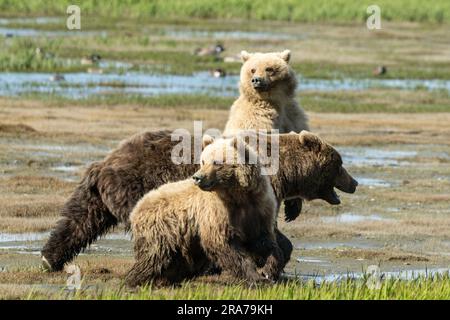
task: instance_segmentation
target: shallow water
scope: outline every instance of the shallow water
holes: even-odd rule
[[[290,34],[273,32],[255,31],[215,31],[199,30],[171,27],[167,27],[163,30],[163,34],[170,37],[183,39],[188,38],[207,38],[219,40],[234,39],[261,40],[296,40],[305,39],[307,35],[301,34]]]
[[[76,30],[64,30],[63,26],[61,31],[50,31],[38,30],[30,28],[18,28],[0,27],[0,36],[11,37],[34,37],[32,38],[41,37],[65,37],[69,36],[70,37],[75,36],[79,37],[92,36],[94,35],[104,37],[108,36],[106,31],[83,31],[83,32]]]
[[[214,96],[226,96],[233,97],[238,95],[238,85],[239,77],[235,75],[219,78],[212,77],[209,72],[199,72],[192,75],[167,75],[138,72],[108,73],[101,74],[79,73],[70,73],[64,74],[65,80],[56,82],[51,80],[53,74],[47,73],[19,73],[0,73],[0,95],[7,96],[15,96],[27,93],[51,93],[72,98],[83,98],[100,94],[116,93],[149,96],[171,94],[206,94]],[[312,90],[323,91],[348,90],[363,90],[376,87],[388,87],[409,90],[415,88],[409,83],[420,83],[430,90],[442,88],[450,90],[450,81],[432,80],[423,81],[419,80],[381,80],[374,79],[350,80],[335,80],[303,79],[298,86],[300,91]],[[105,68],[121,69],[128,70],[132,65],[118,61],[104,61],[99,65]]]
[[[22,254],[40,255],[45,242],[50,236],[50,232],[42,232],[38,233],[20,233],[16,234],[10,233],[0,233],[0,252],[4,251]],[[104,253],[124,255],[133,255],[132,246],[131,235],[124,233],[111,233],[101,238],[86,249],[80,254],[99,254]]]
[[[366,215],[362,215],[350,213],[344,213],[336,216],[321,217],[321,221],[328,223],[356,223],[366,221],[388,221],[392,219],[385,218],[381,216],[376,214]]]
[[[383,280],[389,279],[414,280],[420,278],[429,278],[437,276],[441,276],[446,274],[450,272],[450,269],[446,268],[433,268],[429,269],[413,269],[407,270],[385,271],[381,270],[380,274],[380,278]],[[350,279],[356,280],[365,278],[368,275],[361,272],[349,272],[351,273],[321,274],[299,274],[297,275],[289,273],[284,275],[288,278],[294,278],[299,279],[305,281],[313,281],[318,284],[326,282],[344,281]]]
[[[364,239],[352,239],[354,240],[340,241],[303,241],[301,240],[294,243],[294,248],[302,250],[312,250],[345,248],[364,249],[369,249],[380,248],[383,246],[376,242]]]
[[[392,186],[392,183],[389,182],[381,179],[372,178],[362,177],[356,177],[355,179],[357,180],[359,185],[362,185],[372,187],[388,187]]]
[[[38,25],[53,24],[60,23],[64,24],[65,20],[61,18],[57,17],[28,17],[24,18],[0,18],[0,25],[8,25],[13,23],[18,24],[40,24]]]
[[[47,240],[50,234],[49,232],[42,232],[20,233],[8,233],[0,232],[0,245],[9,242],[25,242],[40,241]],[[131,240],[131,235],[124,233],[110,233],[101,238],[101,240]]]
[[[368,147],[340,147],[342,148],[337,148],[341,154],[343,159],[344,164],[351,166],[397,166],[405,164],[408,164],[408,162],[401,159],[416,157],[415,156],[419,155],[417,151],[390,150]]]
[[[208,94],[220,96],[234,96],[237,92],[237,77],[213,78],[206,72],[196,74],[191,76],[146,74],[135,72],[129,72],[121,74],[104,74],[72,73],[64,75],[66,81],[54,82],[50,80],[52,74],[46,73],[0,73],[0,95],[9,96],[14,96],[26,93],[51,93],[72,98],[83,98],[94,95],[109,93],[119,93],[141,95],[147,96],[169,94]]]

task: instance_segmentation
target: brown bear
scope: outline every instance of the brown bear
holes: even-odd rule
[[[282,52],[262,53],[250,53],[242,51],[241,56],[244,63],[241,69],[239,86],[240,90],[240,96],[232,105],[228,121],[225,126],[224,135],[232,135],[242,130],[255,129],[263,129],[269,131],[272,129],[278,129],[280,133],[287,133],[293,131],[298,133],[303,130],[309,130],[307,118],[303,110],[298,104],[295,99],[295,94],[297,83],[295,74],[289,63],[291,55],[289,49]]]
[[[295,100],[295,92],[297,85],[295,73],[289,64],[291,54],[288,49],[282,52],[260,53],[250,53],[242,51],[241,56],[244,63],[241,69],[239,86],[240,90],[240,96],[232,105],[228,121],[225,126],[224,135],[231,135],[243,130],[253,129],[257,130],[261,129],[266,130],[277,129],[281,133],[287,133],[293,131],[298,133],[303,130],[309,130],[307,118],[303,110]],[[285,216],[287,221],[293,220],[300,214],[302,206],[302,199],[290,199],[285,202]]]
[[[158,285],[173,284],[203,273],[211,263],[239,278],[252,282],[267,279],[277,279],[284,265],[277,263],[282,261],[281,252],[277,245],[274,231],[277,203],[269,178],[261,173],[261,168],[257,161],[253,165],[249,160],[255,152],[241,140],[236,138],[213,140],[207,135],[203,142],[206,147],[202,153],[200,169],[189,179],[166,184],[146,194],[137,204],[130,215],[131,227],[135,245],[135,263],[126,277],[127,284],[131,286],[143,285],[152,282]],[[273,258],[263,270],[270,270],[269,274],[261,274],[257,272],[257,265],[251,251],[252,245],[263,237],[268,239],[267,244]],[[244,145],[243,152],[239,152],[238,143]]]
[[[171,131],[158,131],[138,134],[123,142],[102,161],[94,163],[88,168],[83,178],[62,209],[62,217],[56,225],[42,251],[43,266],[52,271],[61,270],[66,262],[70,261],[83,249],[119,223],[129,224],[129,216],[136,203],[146,193],[168,182],[181,180],[190,177],[198,170],[199,166],[194,164],[174,164],[171,159],[171,150],[180,142],[171,140]],[[334,185],[344,192],[354,193],[357,183],[343,168],[340,156],[331,146],[312,134],[305,132],[299,134],[284,134],[279,136],[279,169],[276,175],[270,177],[278,201],[289,198],[300,197],[307,199],[322,198],[335,205],[338,201],[333,190]],[[288,258],[292,249],[290,241],[276,229],[278,244]]]

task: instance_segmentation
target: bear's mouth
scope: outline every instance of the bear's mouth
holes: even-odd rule
[[[332,189],[331,189],[327,192],[323,194],[322,199],[328,202],[329,204],[334,205],[339,205],[341,202],[339,197],[335,191],[333,187]]]
[[[258,84],[253,84],[253,87],[256,91],[261,92],[265,92],[269,91],[269,85],[265,83],[260,83]]]
[[[200,189],[204,191],[210,191],[214,188],[215,184],[215,182],[213,181],[201,181],[201,182],[197,184]]]

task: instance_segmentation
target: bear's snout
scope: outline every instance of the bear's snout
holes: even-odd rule
[[[201,184],[202,180],[204,180],[206,176],[205,175],[200,173],[197,173],[192,176],[192,177],[194,181],[194,184],[197,185]]]
[[[335,185],[335,187],[344,192],[349,193],[354,193],[356,190],[357,185],[358,187],[358,183],[342,166],[341,174],[337,177]]]
[[[193,175],[194,184],[198,186],[201,189],[205,191],[211,191],[215,185],[215,183],[214,179],[209,179],[206,175],[199,172],[198,172]]]
[[[256,77],[252,77],[251,81],[252,85],[255,89],[259,89],[262,90],[267,89],[267,83],[263,77],[258,77],[254,76]]]

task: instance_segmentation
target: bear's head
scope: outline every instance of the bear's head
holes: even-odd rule
[[[243,63],[240,75],[240,85],[241,93],[249,97],[254,97],[264,99],[278,95],[282,96],[285,95],[291,96],[293,95],[297,85],[295,74],[289,64],[291,54],[289,49],[281,52],[263,53],[249,53],[245,51],[240,52]]]
[[[317,136],[307,131],[303,131],[299,134],[288,134],[293,136],[293,139],[298,139],[298,144],[293,141],[289,144],[290,151],[288,151],[289,155],[285,159],[285,163],[280,165],[290,167],[287,171],[297,177],[297,181],[301,181],[300,192],[301,197],[308,200],[317,199],[322,199],[333,205],[340,204],[340,200],[334,189],[335,188],[347,193],[355,193],[358,183],[344,168],[341,156],[332,146],[321,139]],[[298,165],[297,161],[301,161],[300,165]],[[295,148],[296,143],[299,147]]]
[[[260,181],[261,171],[256,152],[245,144],[243,140],[237,137],[229,138],[222,138],[215,140],[210,136],[206,135],[203,138],[203,151],[200,158],[200,169],[193,175],[194,183],[200,187],[203,191],[224,190],[231,190],[236,191],[242,189],[251,189],[256,186]]]

